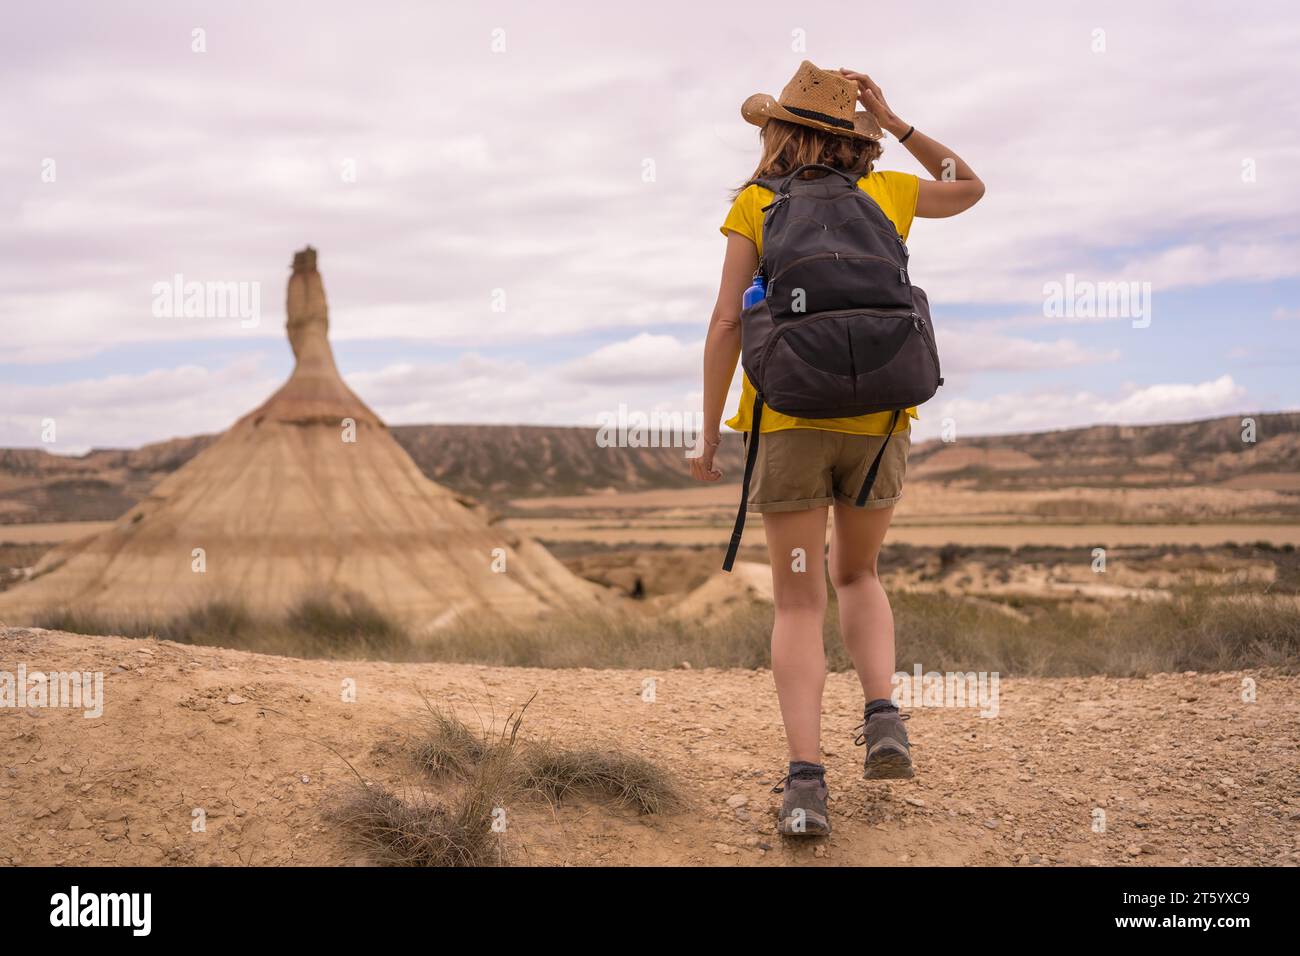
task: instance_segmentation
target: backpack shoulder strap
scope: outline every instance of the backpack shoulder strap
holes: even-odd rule
[[[864,506],[875,482],[884,454],[902,413],[901,409],[893,411],[888,431],[866,474],[865,478],[855,501],[855,505],[860,508]]]
[[[764,400],[762,394],[758,393],[755,397],[744,472],[742,478],[741,499],[730,542],[723,563],[723,570],[729,573],[732,569],[741,543],[746,516],[751,480],[757,457],[758,445],[761,434],[761,423]]]

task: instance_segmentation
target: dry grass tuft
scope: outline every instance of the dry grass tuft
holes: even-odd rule
[[[668,774],[649,760],[617,750],[581,749],[571,750],[547,742],[529,747],[523,754],[529,786],[556,803],[573,794],[603,797],[622,807],[631,808],[642,814],[656,814],[679,809],[682,805],[680,794]]]
[[[500,737],[475,739],[463,725],[430,707],[432,733],[447,735],[436,740],[427,737],[416,751],[416,760],[425,772],[459,771],[460,786],[451,798],[440,802],[421,790],[405,800],[386,788],[361,783],[332,814],[334,820],[345,828],[355,846],[380,863],[393,866],[476,867],[502,864],[506,857],[500,833],[494,826],[501,810],[527,789],[516,754],[516,740],[524,709],[510,715]]]
[[[430,707],[423,731],[413,746],[414,758],[419,769],[431,777],[448,772],[463,776],[467,775],[476,763],[481,760],[490,746],[484,736],[473,734],[465,724],[449,712],[438,708]]]
[[[356,789],[333,814],[333,818],[347,830],[354,844],[378,863],[394,866],[449,867],[490,865],[498,861],[489,821],[475,821],[472,815],[439,805],[422,794],[405,801],[386,788],[373,785]]]
[[[450,711],[433,707],[426,701],[428,716],[411,748],[417,768],[432,777],[450,773],[471,780],[485,768],[497,764],[492,773],[518,790],[537,792],[553,802],[578,794],[608,799],[617,806],[631,808],[645,815],[678,809],[683,803],[669,775],[649,760],[613,747],[568,749],[550,740],[521,742],[517,736],[527,704],[507,722],[507,730],[499,735],[476,733]]]

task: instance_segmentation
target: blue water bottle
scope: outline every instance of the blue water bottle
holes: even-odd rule
[[[753,279],[753,283],[745,292],[742,299],[742,308],[746,310],[766,298],[765,280],[762,273],[756,273]]]

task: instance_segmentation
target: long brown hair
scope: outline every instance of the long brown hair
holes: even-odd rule
[[[883,152],[879,142],[836,135],[805,126],[771,118],[760,130],[762,154],[752,178],[784,176],[803,164],[820,163],[860,177],[868,175]],[[745,188],[743,184],[733,192],[733,198]]]

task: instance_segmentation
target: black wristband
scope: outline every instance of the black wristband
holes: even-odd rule
[[[915,130],[915,126],[910,126],[908,131],[901,137],[897,140],[900,144],[904,143],[913,133]]]

